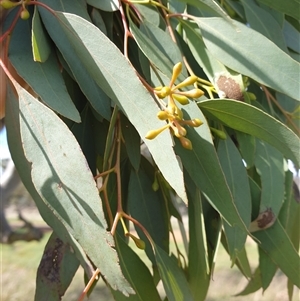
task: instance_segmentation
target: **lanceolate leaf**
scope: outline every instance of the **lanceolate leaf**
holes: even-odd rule
[[[191,140],[193,146],[193,150],[187,150],[183,148],[177,138],[174,138],[176,142],[175,150],[180,157],[185,168],[196,185],[205,195],[208,199],[210,203],[231,226],[235,225],[245,230],[246,226],[241,219],[234,204],[232,196],[219,162],[213,143],[209,127],[204,116],[195,103],[191,102],[188,106],[182,108],[183,112],[185,112],[184,119],[188,120],[198,118],[204,122],[204,124],[197,128],[187,128],[187,133],[186,137]]]
[[[225,65],[230,68],[280,92],[284,93],[300,101],[300,89],[298,80],[298,76],[300,69],[300,64],[294,60],[280,49],[268,39],[259,33],[235,20],[232,24],[221,18],[198,18],[197,23],[200,27],[204,42],[210,52]],[[272,56],[268,55],[272,52]]]
[[[263,250],[282,271],[282,272],[286,274],[293,283],[293,284],[300,287],[299,271],[300,259],[298,252],[295,249],[284,229],[278,220],[277,220],[273,226],[265,230],[254,232],[253,235],[257,238],[260,243],[259,247]]]
[[[273,214],[277,217],[281,208],[283,204],[284,198],[284,180],[285,178],[283,164],[283,158],[282,154],[275,149],[269,145],[258,140],[257,139],[256,146],[256,152],[255,165],[259,174],[261,178],[261,183],[262,191],[261,197],[260,212],[265,211],[267,208],[271,210]]]
[[[41,300],[50,301],[60,301],[65,292],[72,280],[74,275],[78,268],[79,262],[74,253],[71,249],[70,245],[65,243],[61,240],[60,240],[56,234],[52,233],[45,248],[37,273],[37,288],[35,294],[35,300],[37,301]]]
[[[280,12],[291,16],[295,18],[296,20],[299,19],[299,14],[296,8],[294,7],[299,7],[300,2],[298,1],[300,0],[287,0],[283,2],[284,1],[278,0],[259,0],[257,1],[268,6]]]
[[[233,197],[236,206],[240,216],[247,227],[249,226],[251,219],[251,200],[250,189],[246,170],[243,164],[241,155],[230,138],[225,139],[227,140],[220,140],[218,146],[218,150],[217,150],[220,163]],[[225,223],[224,228],[228,245],[229,253],[233,262],[238,254],[243,249],[247,237],[247,233],[237,227],[230,227]]]
[[[19,110],[20,118],[21,137],[26,157],[31,164],[31,175],[34,186],[44,202],[83,248],[93,262],[100,270],[112,287],[121,291],[125,294],[132,293],[132,289],[122,275],[118,262],[117,254],[113,248],[114,242],[111,234],[106,231],[107,226],[101,206],[101,201],[93,177],[80,148],[74,137],[67,127],[53,112],[38,101],[16,83],[13,83],[19,96],[19,104],[14,108]],[[95,248],[95,243],[98,243],[98,248]],[[69,175],[81,175],[73,177]]]
[[[169,257],[167,253],[158,246],[156,244],[154,247],[155,256],[159,272],[167,295],[169,301],[195,301],[192,296],[186,279],[182,269],[181,270],[174,258]]]
[[[300,166],[299,151],[299,138],[288,128],[283,124],[261,110],[243,102],[231,100],[217,99],[219,100],[210,100],[199,102],[198,104],[201,109],[211,117],[215,118],[231,128],[241,131],[256,137],[270,144],[279,150],[285,156],[293,161],[298,167]]]
[[[156,115],[158,111],[158,107],[154,100],[139,80],[135,72],[116,46],[95,26],[83,19],[75,15],[64,13],[56,13],[54,18],[50,13],[45,12],[50,23],[59,25],[60,30],[63,30],[69,43],[76,52],[78,58],[92,77],[108,96],[114,100],[118,106],[122,109],[139,133],[142,140],[148,131],[162,127],[163,123],[157,119]],[[149,149],[156,163],[164,176],[180,197],[186,202],[187,199],[183,182],[183,174],[178,163],[172,147],[172,142],[170,134],[167,131],[160,135],[153,141],[144,140]],[[62,48],[66,41],[60,40],[58,46]],[[67,59],[69,54],[65,53]],[[76,66],[77,62],[72,64]]]

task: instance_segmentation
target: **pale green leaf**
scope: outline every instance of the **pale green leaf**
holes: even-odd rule
[[[134,70],[126,59],[115,45],[96,27],[82,18],[71,14],[57,13],[55,17],[50,14],[45,12],[53,25],[57,23],[66,35],[66,39],[71,43],[73,49],[75,49],[79,60],[84,65],[86,70],[103,90],[123,111],[143,139],[149,130],[152,130],[163,126],[163,122],[159,121],[156,116],[159,109],[155,101],[139,80]],[[159,168],[166,179],[174,189],[179,196],[186,202],[187,199],[183,182],[183,174],[173,150],[171,135],[166,131],[153,140],[149,140],[145,139],[145,143]],[[78,63],[73,62],[74,66]]]
[[[48,58],[50,54],[51,50],[48,37],[47,36],[42,25],[38,11],[36,5],[34,8],[34,12],[32,22],[32,47],[33,57],[34,61],[43,62],[45,62]]]
[[[261,110],[250,105],[239,101],[231,100],[215,99],[217,100],[211,100],[203,101],[198,103],[199,107],[209,116],[215,118],[231,128],[238,130],[256,137],[268,143],[276,148],[285,156],[293,161],[298,166],[300,166],[299,149],[299,138],[286,126]]]
[[[31,164],[31,175],[33,183],[42,200],[79,243],[93,262],[100,270],[112,287],[121,291],[125,294],[132,293],[132,289],[121,273],[116,252],[113,248],[114,244],[112,235],[106,230],[107,226],[104,216],[98,191],[95,182],[80,148],[76,140],[65,124],[49,109],[34,98],[15,82],[14,86],[19,96],[19,103],[14,105],[20,110],[20,120],[21,136],[26,158]],[[95,248],[95,242],[99,242],[98,248]],[[72,173],[81,177],[71,177]]]
[[[281,27],[277,21],[272,15],[272,14],[268,12],[262,8],[257,5],[254,0],[242,0],[243,6],[244,7],[247,20],[251,28],[259,32],[265,36],[271,41],[275,43],[279,48],[286,52],[287,52],[287,48],[285,42]]]
[[[225,65],[230,68],[280,92],[284,93],[296,99],[300,100],[300,90],[298,78],[300,70],[300,64],[294,60],[268,39],[259,33],[235,20],[233,25],[220,18],[198,18],[197,23],[200,27],[204,42],[210,52]]]

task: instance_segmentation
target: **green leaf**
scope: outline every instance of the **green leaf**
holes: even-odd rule
[[[71,14],[57,13],[55,18],[50,14],[46,12],[47,18],[51,19],[51,24],[60,26],[58,30],[63,30],[66,35],[66,39],[70,42],[73,50],[75,49],[78,55],[78,59],[85,67],[92,76],[92,77],[103,90],[123,111],[143,139],[149,130],[160,128],[164,123],[158,120],[156,116],[159,109],[155,101],[142,84],[127,59],[123,56],[119,50],[99,29],[90,23],[79,17]],[[183,181],[183,174],[174,152],[172,145],[173,144],[170,133],[166,131],[153,140],[144,140],[155,162],[161,171],[163,175],[176,192],[180,198],[187,202],[187,198]],[[61,40],[59,42],[61,47],[67,43]],[[77,66],[78,62],[73,61],[73,66]]]
[[[281,208],[283,203],[285,190],[284,184],[285,174],[284,176],[283,158],[282,154],[278,152],[275,148],[257,139],[256,144],[256,151],[255,164],[257,171],[261,178],[261,197],[260,212],[264,212],[267,208],[272,210],[272,213],[277,217]]]
[[[246,226],[241,219],[234,204],[232,196],[224,175],[221,168],[212,139],[210,130],[206,120],[201,111],[197,107],[196,102],[190,102],[189,106],[182,107],[185,120],[199,118],[204,124],[196,128],[192,128],[186,127],[187,133],[186,137],[191,140],[193,146],[193,150],[188,150],[182,147],[177,138],[174,138],[176,142],[175,150],[180,157],[184,167],[196,185],[208,199],[210,203],[231,226],[235,225],[245,230]],[[218,173],[218,177],[214,176]]]
[[[265,230],[254,232],[252,235],[260,241],[259,247],[264,251],[281,270],[296,286],[300,287],[299,270],[298,268],[300,264],[300,258],[298,253],[295,249],[293,245],[287,235],[284,229],[278,220],[277,220],[273,226]]]
[[[297,20],[299,19],[299,14],[297,10],[298,7],[299,9],[299,4],[300,4],[299,0],[285,0],[284,2],[280,0],[258,0],[258,2],[266,5],[270,7],[283,13],[293,17]]]
[[[252,0],[242,0],[243,7],[244,7],[247,20],[251,28],[257,31],[262,34],[279,47],[283,51],[287,52],[287,48],[281,28],[277,20],[272,16],[273,15],[259,6]]]
[[[48,58],[50,54],[51,50],[49,40],[45,32],[42,24],[40,18],[36,5],[34,8],[34,12],[32,20],[32,48],[34,61],[41,62],[45,62]]]
[[[259,266],[255,271],[251,279],[247,285],[240,293],[236,294],[236,296],[244,296],[252,293],[258,290],[262,287],[261,278],[261,272]]]
[[[263,291],[264,291],[267,289],[271,282],[277,270],[277,266],[267,254],[260,248],[259,249],[259,265],[261,273],[261,280]]]
[[[250,190],[247,173],[242,161],[242,157],[234,144],[230,138],[225,139],[227,140],[219,140],[217,151],[220,163],[232,195],[236,207],[242,220],[247,227],[250,225],[251,217],[251,199]],[[243,249],[247,237],[247,233],[238,227],[231,227],[224,223],[224,228],[228,245],[229,252],[232,262],[234,262],[236,257]]]
[[[278,91],[288,95],[300,101],[300,89],[298,81],[298,76],[300,69],[300,64],[294,60],[287,54],[280,49],[264,36],[243,24],[233,20],[233,25],[220,18],[198,18],[197,23],[200,27],[204,42],[210,52],[221,62],[228,67],[242,74],[250,77],[257,81]]]
[[[128,156],[131,163],[135,170],[138,171],[140,163],[141,156],[140,147],[140,137],[137,132],[136,130],[128,119],[123,115],[121,117],[122,130],[122,134],[125,141],[125,144]]]
[[[154,245],[155,258],[157,263],[158,269],[169,301],[195,301],[192,296],[188,284],[187,279],[186,279],[182,269],[181,270],[174,259],[169,257],[167,253],[158,246]]]
[[[236,134],[236,138],[238,142],[238,147],[240,151],[244,161],[246,162],[248,168],[252,167],[254,165],[255,151],[255,146],[256,148],[255,141],[255,137],[252,136],[248,134],[243,133],[239,131],[236,131],[235,134]]]
[[[188,177],[186,180],[188,187],[189,207],[188,205],[189,215],[189,240],[190,240],[188,252],[188,260],[189,264],[188,269],[188,276],[189,286],[194,299],[198,301],[205,300],[207,293],[210,281],[210,268],[208,260],[209,260],[208,256],[206,235],[203,212],[202,208],[201,199],[201,195],[199,189],[194,185],[192,180]]]
[[[31,33],[30,22],[25,23],[20,19],[17,23],[11,36],[9,52],[9,58],[19,75],[27,82],[37,95],[41,97],[43,101],[51,108],[63,116],[76,122],[80,122],[80,116],[69,95],[59,68],[55,54],[52,52],[45,63],[34,62],[32,55],[32,48],[30,38]],[[22,47],[19,46],[21,42]]]
[[[26,157],[31,164],[31,175],[33,183],[42,200],[79,243],[93,262],[101,271],[111,285],[125,294],[132,293],[132,289],[124,278],[119,267],[117,256],[113,248],[114,244],[113,237],[106,230],[107,226],[102,209],[101,202],[95,182],[80,148],[76,140],[65,124],[50,110],[34,98],[14,81],[15,88],[19,96],[19,103],[14,102],[14,110],[20,114],[20,121],[21,137]],[[99,247],[95,249],[95,242],[99,242]],[[80,175],[79,177],[71,175]]]
[[[300,44],[299,46],[300,35],[299,31],[297,31],[295,27],[292,26],[289,22],[285,20],[284,23],[283,32],[286,42],[287,46],[291,49],[299,53],[300,53]]]
[[[52,233],[47,243],[40,263],[37,271],[35,299],[37,301],[41,300],[50,301],[60,301],[66,290],[69,286],[79,266],[79,262],[72,250],[70,245],[65,243],[57,237],[56,233]]]
[[[268,143],[276,148],[285,156],[293,161],[298,166],[300,166],[299,149],[299,138],[286,126],[261,110],[243,102],[232,100],[217,99],[215,100],[211,100],[203,101],[198,103],[199,106],[207,116],[215,118],[227,126],[256,137]]]
[[[152,188],[152,179],[149,178],[144,170],[141,167],[138,172],[132,171],[130,177],[128,189],[128,208],[131,216],[140,222],[146,229],[155,243],[168,252],[169,247],[168,244],[169,235],[168,226],[168,222],[165,218],[164,211],[164,203],[161,201],[159,191],[155,192]],[[146,252],[149,258],[153,261],[153,254],[151,245],[147,238],[139,227],[135,226],[135,228],[141,238],[146,244]]]
[[[161,300],[156,288],[154,284],[152,276],[149,270],[145,264],[141,259],[124,241],[118,234],[116,237],[116,248],[119,255],[121,268],[124,275],[128,280],[137,294],[126,297],[117,291],[111,290],[114,297],[117,301],[132,301],[145,301],[143,300],[159,301]]]

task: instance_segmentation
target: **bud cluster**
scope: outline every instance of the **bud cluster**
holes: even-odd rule
[[[194,127],[199,127],[203,123],[200,119],[186,120],[183,119],[183,114],[180,108],[176,105],[176,101],[180,103],[181,105],[185,105],[189,103],[189,98],[197,98],[203,95],[205,93],[203,91],[197,88],[187,91],[180,91],[181,88],[194,84],[197,80],[197,76],[193,75],[186,78],[184,81],[173,87],[174,83],[181,72],[182,68],[182,63],[177,63],[174,67],[172,77],[169,86],[159,87],[155,88],[154,91],[158,98],[162,99],[166,97],[168,98],[167,107],[163,110],[158,112],[157,117],[161,120],[167,121],[167,124],[162,127],[158,129],[149,131],[145,137],[148,139],[153,139],[163,131],[168,128],[170,129],[173,135],[177,137],[180,141],[183,147],[187,149],[192,149],[192,144],[190,140],[185,137],[187,132],[184,126],[187,125]]]
[[[10,9],[19,5],[22,5],[22,10],[20,14],[20,18],[24,20],[27,20],[30,16],[29,12],[26,7],[27,2],[29,2],[29,0],[25,0],[16,2],[8,0],[1,0],[0,2],[0,6],[1,6],[5,9]]]

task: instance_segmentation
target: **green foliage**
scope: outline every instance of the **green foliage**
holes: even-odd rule
[[[292,298],[293,286],[299,287],[299,228],[297,224],[300,208],[294,195],[291,173],[286,168],[288,159],[299,169],[299,99],[299,22],[296,18],[297,1],[253,1],[235,0],[125,1],[42,0],[16,2],[3,19],[3,34],[0,41],[5,43],[8,54],[1,63],[12,85],[6,96],[6,123],[10,151],[23,182],[35,201],[44,219],[54,231],[45,249],[37,275],[36,301],[47,291],[48,300],[60,300],[80,264],[90,281],[80,301],[98,276],[104,280],[116,300],[161,300],[156,287],[161,279],[167,300],[205,300],[212,274],[219,244],[223,244],[232,261],[249,280],[249,284],[240,294],[249,294],[261,288],[266,290],[279,268],[288,278],[287,294]],[[184,253],[176,243],[174,253],[170,254],[170,241],[175,239],[170,218],[183,219],[178,206],[188,206],[189,239]],[[259,251],[259,264],[253,273],[250,268],[245,245],[248,237],[253,237]],[[145,251],[153,266],[146,266],[128,243],[129,239]],[[30,19],[22,18],[28,9]],[[0,1],[4,9],[9,1]]]

